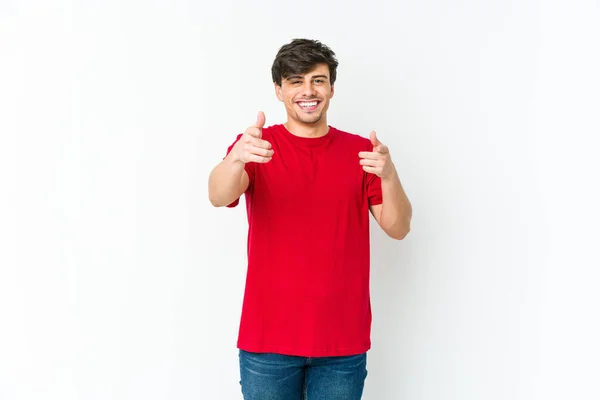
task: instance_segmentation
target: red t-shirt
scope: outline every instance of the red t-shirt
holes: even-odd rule
[[[271,143],[275,154],[269,163],[249,163],[245,165],[250,181],[245,197],[249,227],[247,248],[248,264],[246,283],[237,347],[250,352],[266,352],[309,357],[340,356],[364,353],[370,349],[371,342],[369,205],[382,204],[381,182],[378,176],[364,172],[359,162],[359,151],[372,151],[373,146],[368,139],[332,128],[321,138],[304,138],[293,135],[282,124],[262,129],[262,138]],[[235,207],[239,199],[228,206]]]

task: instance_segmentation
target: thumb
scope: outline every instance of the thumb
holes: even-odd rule
[[[377,137],[375,131],[372,131],[370,134],[370,140],[373,146],[376,147],[380,145],[381,143]]]
[[[257,115],[257,119],[255,125],[257,128],[262,129],[264,126],[266,118],[265,117],[264,113],[261,111],[259,111]]]

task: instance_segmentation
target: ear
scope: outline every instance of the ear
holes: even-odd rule
[[[283,101],[283,96],[281,92],[282,90],[281,86],[280,86],[276,83],[274,83],[275,92],[277,97],[279,101]]]
[[[334,93],[334,84],[332,84],[331,87],[330,99],[333,97]]]

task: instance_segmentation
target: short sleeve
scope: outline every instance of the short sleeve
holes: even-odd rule
[[[252,187],[254,181],[255,169],[255,163],[250,162],[245,164],[245,170],[248,175],[249,179],[249,184],[247,191]],[[239,141],[243,134],[238,134],[235,140],[228,148],[225,157],[222,158],[224,159],[227,157],[236,143]],[[230,208],[236,207],[239,203],[239,198],[235,200],[230,204],[226,206]]]

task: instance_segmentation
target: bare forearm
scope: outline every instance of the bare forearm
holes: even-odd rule
[[[244,163],[238,161],[234,161],[232,157],[228,156],[214,168],[209,177],[209,199],[212,205],[216,207],[227,206],[239,197],[245,189],[242,184],[242,176],[244,172]]]
[[[412,216],[412,206],[403,188],[397,173],[394,172],[390,177],[381,179],[383,201],[381,213],[381,224],[386,234],[395,239],[402,239],[407,235],[410,230],[410,223]]]

